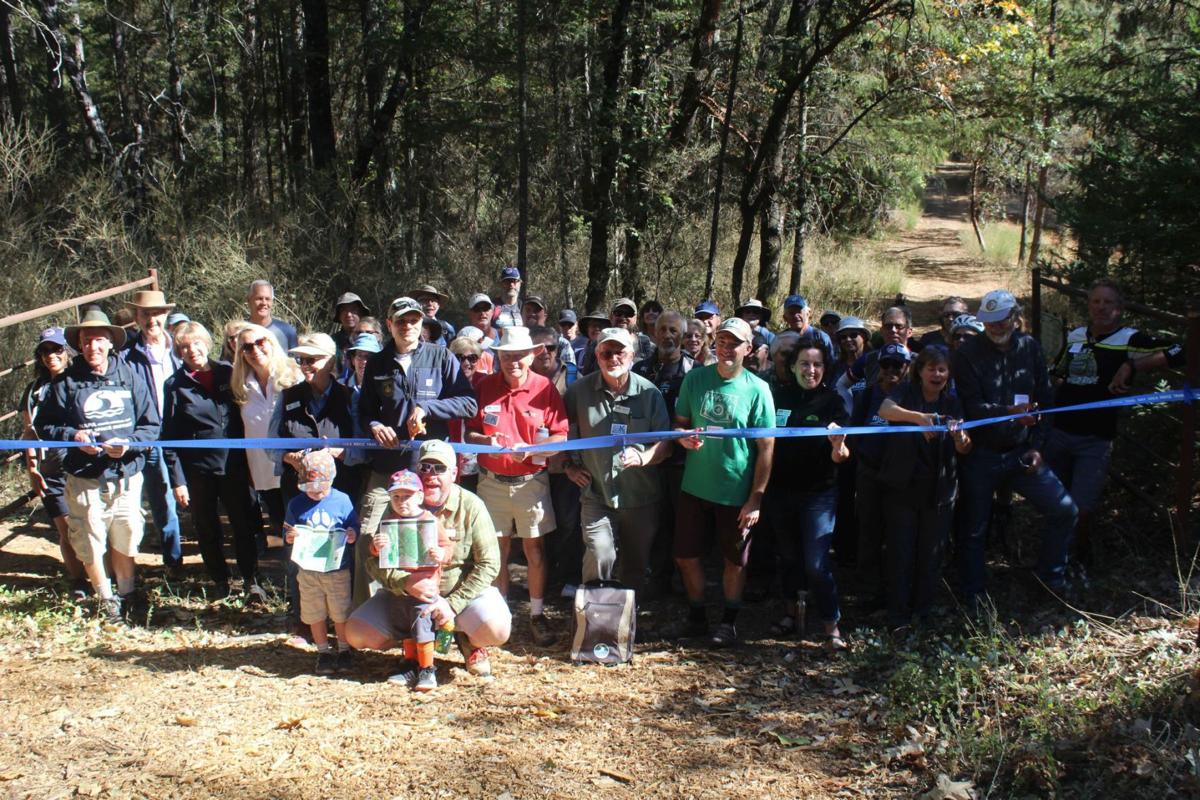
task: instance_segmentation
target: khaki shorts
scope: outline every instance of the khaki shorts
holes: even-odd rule
[[[388,639],[397,642],[413,636],[411,629],[411,609],[416,607],[416,603],[410,598],[398,596],[385,589],[376,593],[353,612],[353,618],[369,625]],[[511,624],[511,612],[496,586],[489,586],[475,598],[455,617],[455,629],[463,633],[478,646],[501,646],[504,642],[499,641],[476,641],[476,635],[484,626],[505,629]]]
[[[351,577],[349,568],[326,573],[300,569],[297,576],[300,596],[300,619],[305,625],[319,624],[329,619],[338,624],[345,622],[351,613]]]
[[[548,474],[544,471],[530,479],[519,483],[504,483],[490,473],[482,472],[479,479],[477,494],[483,501],[488,510],[498,537],[539,538],[554,530],[557,524],[551,500]]]
[[[70,475],[66,475],[65,494],[68,511],[68,538],[82,564],[89,565],[102,560],[107,548],[130,557],[137,555],[144,528],[144,519],[141,507],[143,477],[140,472],[112,483]]]

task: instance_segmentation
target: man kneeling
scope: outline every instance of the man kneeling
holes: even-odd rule
[[[388,650],[411,636],[411,620],[406,619],[411,599],[428,606],[434,629],[452,623],[469,672],[477,676],[490,676],[491,669],[486,648],[500,646],[509,639],[512,617],[499,591],[492,584],[499,571],[499,547],[491,517],[480,498],[456,485],[456,457],[448,442],[430,439],[420,447],[418,472],[424,489],[424,508],[435,517],[442,527],[450,544],[442,560],[438,585],[431,585],[426,573],[379,567],[379,550],[373,546],[366,562],[367,572],[384,587],[355,611],[347,622],[347,639],[354,649]],[[417,664],[405,663],[389,681],[406,684]]]

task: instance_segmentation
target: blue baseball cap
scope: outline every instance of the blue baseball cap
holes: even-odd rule
[[[878,359],[880,363],[887,361],[895,362],[910,363],[912,359],[912,352],[904,345],[896,343],[891,343],[885,345],[880,349]]]
[[[177,324],[191,321],[189,316],[181,312],[173,312],[167,316],[166,323],[167,327],[172,327]]]
[[[702,314],[719,315],[719,308],[715,302],[711,300],[704,300],[695,307],[694,315],[698,317]]]
[[[574,324],[578,322],[577,316],[575,311],[571,309],[565,309],[560,312],[558,322],[560,323],[570,323]]]
[[[981,323],[993,323],[1002,321],[1008,318],[1014,310],[1019,308],[1019,303],[1013,294],[1006,290],[1000,289],[989,292],[983,296],[976,317]]]
[[[785,310],[789,308],[797,307],[803,309],[808,307],[808,302],[804,296],[797,294],[786,296],[783,306]]]
[[[65,348],[67,344],[63,328],[59,327],[48,327],[40,332],[38,341],[35,350],[45,343],[52,343]]]
[[[516,279],[517,280],[521,279],[520,271],[516,267],[510,266],[506,266],[501,270],[500,280]]]
[[[371,353],[378,353],[382,349],[378,339],[374,334],[367,332],[363,332],[356,335],[351,344],[347,349],[347,352],[356,350]]]

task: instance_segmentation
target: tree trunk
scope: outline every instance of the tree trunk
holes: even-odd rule
[[[703,96],[711,89],[715,68],[714,59],[716,35],[723,0],[701,0],[700,17],[695,30],[688,72],[681,93],[677,111],[668,136],[668,141],[673,148],[685,144],[689,138],[692,126]]]
[[[254,64],[257,51],[257,26],[258,0],[244,0],[242,7],[241,32],[241,50],[237,80],[241,106],[240,122],[241,184],[243,195],[248,201],[257,197],[256,173],[256,121],[258,114],[258,95]]]
[[[978,189],[978,180],[980,165],[979,159],[975,159],[972,164],[970,184],[969,214],[973,230],[981,253],[986,253],[986,243],[983,236],[980,223],[980,212],[977,199]]]
[[[621,271],[621,295],[639,302],[643,299],[642,256],[644,249],[644,237],[648,230],[651,210],[650,171],[655,161],[655,151],[651,135],[652,121],[647,117],[645,85],[652,66],[653,42],[648,42],[640,20],[631,39],[631,52],[634,56],[625,93],[629,97],[623,114],[622,147],[626,163],[624,187],[626,221],[624,234],[625,242],[624,262]]]
[[[761,213],[760,228],[760,264],[757,297],[770,308],[778,288],[783,237],[784,203],[779,192],[775,191],[765,203]],[[734,299],[739,305],[744,298],[738,297]]]
[[[181,168],[186,160],[185,150],[186,132],[186,109],[183,102],[183,73],[179,63],[178,48],[178,29],[173,0],[161,0],[167,48],[168,75],[167,98],[169,102],[172,133],[172,156],[176,169]]]
[[[795,179],[797,190],[795,204],[795,224],[788,295],[798,294],[803,275],[806,245],[810,214],[810,174],[807,157],[808,151],[808,102],[810,81],[805,80],[798,95],[797,158]],[[768,298],[761,298],[766,303]]]
[[[332,108],[332,98],[329,73],[329,30],[328,7],[326,0],[303,0],[303,43],[305,84],[307,96],[310,146],[313,168],[317,173],[326,172],[336,161],[336,144]]]
[[[1022,197],[1019,250],[1017,264],[1021,265],[1025,263],[1025,257],[1028,243],[1027,236],[1031,204],[1032,174],[1032,164],[1028,160],[1026,163]]]
[[[517,0],[516,16],[518,88],[517,107],[518,167],[517,203],[518,207],[517,266],[523,282],[528,282],[527,246],[529,215],[529,145],[527,121],[527,11],[528,0]]]
[[[18,77],[18,72],[15,54],[15,44],[11,20],[11,7],[6,3],[0,2],[0,86],[4,90],[0,94],[5,102],[0,119],[0,126],[7,125],[15,127],[24,120],[24,102]]]
[[[1035,212],[1032,237],[1028,255],[1028,265],[1036,264],[1039,255],[1042,234],[1044,226],[1048,177],[1048,158],[1050,146],[1050,129],[1052,122],[1051,102],[1047,99],[1043,114],[1043,142],[1041,163],[1038,169]],[[1048,60],[1047,80],[1052,87],[1054,81],[1054,66],[1056,42],[1057,0],[1051,0],[1049,11]]]
[[[590,178],[587,194],[585,218],[590,222],[591,234],[588,265],[588,281],[584,303],[588,309],[599,308],[605,297],[611,272],[607,254],[610,231],[614,218],[612,187],[617,171],[620,154],[620,141],[617,124],[620,95],[620,78],[628,41],[627,22],[633,0],[616,0],[608,28],[601,101],[595,117],[594,130],[600,143],[596,153],[595,175]]]
[[[720,208],[723,190],[724,169],[737,85],[744,35],[744,14],[738,13],[734,52],[730,74],[729,87],[725,107],[725,116],[722,124],[717,163],[712,214],[704,296],[707,300],[712,297],[714,285],[716,257],[719,239]]]

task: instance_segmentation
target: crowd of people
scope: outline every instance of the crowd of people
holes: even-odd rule
[[[963,298],[946,299],[937,328],[917,338],[906,306],[887,307],[876,331],[864,320],[825,309],[812,325],[813,308],[800,294],[784,299],[781,326],[771,329],[772,309],[750,299],[725,318],[711,299],[686,312],[620,297],[605,311],[564,309],[553,319],[543,298],[523,293],[520,272],[507,266],[495,294],[471,294],[460,330],[439,316],[451,298],[427,284],[393,300],[378,320],[354,292],[336,298],[328,332],[301,332],[274,316],[274,288],[260,279],[247,290],[247,316],[211,329],[179,312],[160,290],[138,291],[124,309],[127,325],[90,306],[76,325],[43,330],[34,348],[37,376],[20,401],[28,439],[77,442],[74,448],[32,447],[26,453],[30,478],[57,530],[65,571],[79,599],[92,594],[105,621],[121,625],[140,602],[134,562],[143,538],[143,502],[150,508],[167,581],[184,580],[179,513],[188,510],[213,600],[239,591],[248,609],[268,601],[259,564],[270,548],[281,548],[291,633],[316,644],[318,674],[353,669],[353,650],[402,648],[403,663],[390,680],[424,692],[437,687],[433,649],[456,639],[471,674],[490,675],[488,648],[503,645],[512,633],[509,565],[519,549],[527,566],[528,634],[537,647],[551,647],[563,634],[546,601],[593,580],[618,580],[642,597],[682,594],[687,604],[660,634],[734,646],[749,573],[776,576],[779,636],[805,634],[811,601],[816,631],[832,651],[846,648],[834,559],[851,565],[893,630],[922,624],[936,604],[947,549],[954,547],[956,586],[969,608],[986,599],[985,541],[995,498],[1020,493],[1042,519],[1036,576],[1054,593],[1064,593],[1087,565],[1118,418],[1114,408],[1045,416],[1041,410],[1114,397],[1129,390],[1133,374],[1182,363],[1182,347],[1123,325],[1121,290],[1104,280],[1088,293],[1088,323],[1070,332],[1062,358],[1049,367],[1037,340],[1023,331],[1022,308],[1008,290],[989,291],[973,316]],[[715,550],[720,560],[720,611],[710,620],[704,560]],[[610,436],[607,446],[546,452],[539,445]],[[925,432],[845,434],[842,427],[928,426]],[[315,439],[373,439],[375,447],[312,446]],[[222,510],[229,526],[239,583],[226,562]],[[159,440],[213,442],[165,449],[146,445]],[[963,420],[1006,419],[966,431]],[[492,446],[476,456],[453,443]],[[624,436],[674,431],[658,441]]]

